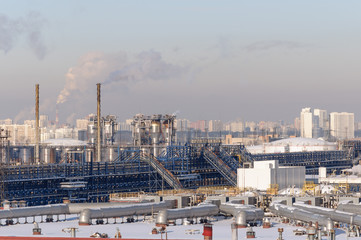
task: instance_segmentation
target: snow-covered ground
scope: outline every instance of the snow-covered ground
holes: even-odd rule
[[[78,219],[76,215],[72,215],[67,217],[67,220],[58,222],[48,223],[40,223],[41,219],[37,216],[36,221],[39,222],[39,226],[42,230],[42,237],[69,237],[70,233],[63,232],[62,229],[74,227],[78,228],[77,237],[87,237],[96,232],[108,234],[109,238],[113,238],[118,227],[123,238],[138,238],[161,239],[161,234],[152,235],[151,232],[155,225],[154,221],[147,218],[144,222],[141,218],[138,222],[132,223],[121,223],[121,219],[117,219],[117,223],[114,223],[114,219],[110,219],[108,224],[101,225],[79,226],[78,223]],[[181,225],[181,221],[177,219],[176,226],[171,225],[167,227],[167,231],[168,239],[204,239],[203,234],[203,224],[185,225]],[[300,239],[304,240],[307,236],[295,236],[293,230],[301,227],[298,227],[279,223],[275,221],[272,221],[272,228],[268,229],[264,229],[261,227],[253,227],[257,239],[274,240],[278,238],[278,228],[284,228],[283,237],[285,240],[290,239]],[[234,220],[228,218],[227,220],[220,216],[218,220],[214,219],[211,223],[213,224],[213,239],[218,240],[231,240],[231,224]],[[0,226],[0,236],[32,236],[32,230],[34,226],[32,223],[25,224],[23,223],[7,226]],[[341,229],[336,229],[336,239],[347,239],[345,231]],[[246,239],[246,229],[238,229],[238,239]],[[32,222],[32,218],[28,218],[28,222]],[[24,222],[24,220],[20,218],[20,222]],[[361,238],[351,238],[354,239],[361,239]],[[2,220],[2,224],[4,224],[4,220]],[[165,235],[163,235],[163,239],[165,239]],[[327,240],[327,237],[322,238]]]

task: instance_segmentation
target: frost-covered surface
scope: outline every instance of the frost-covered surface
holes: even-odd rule
[[[247,146],[248,151],[253,154],[272,153],[297,152],[308,151],[324,151],[337,150],[337,144],[318,139],[307,138],[303,138],[297,137],[299,138],[292,138],[284,139],[268,143],[261,145],[251,146]]]
[[[315,190],[318,191],[320,191],[320,193],[325,194],[331,194],[335,192],[336,190],[334,186],[325,184],[321,184],[317,186],[316,186]]]
[[[302,194],[302,189],[298,188],[285,188],[287,189],[282,189],[278,192],[280,196],[281,195],[288,195],[297,196]]]
[[[356,175],[360,176],[361,174],[361,165],[358,165],[354,166],[350,169],[343,170],[346,172],[349,172],[355,175]]]
[[[161,235],[159,234],[154,235],[150,234],[152,229],[155,227],[155,223],[148,218],[145,222],[141,220],[134,223],[120,223],[121,219],[118,219],[116,224],[114,224],[114,220],[110,219],[108,224],[101,225],[79,226],[77,217],[75,215],[67,217],[67,221],[48,223],[39,223],[39,226],[42,230],[42,237],[69,237],[70,233],[62,232],[62,229],[67,228],[74,227],[78,228],[77,237],[88,237],[95,232],[103,233],[107,233],[110,238],[113,238],[118,227],[123,238],[138,238],[161,239]],[[295,236],[293,230],[301,228],[299,227],[283,224],[271,220],[273,226],[269,229],[264,229],[261,227],[253,227],[257,239],[274,240],[278,238],[278,228],[284,228],[283,237],[285,239],[300,239],[304,240],[307,236]],[[167,229],[168,239],[205,239],[202,235],[203,231],[203,224],[187,225],[181,225],[181,221],[177,220],[177,226],[168,226]],[[220,240],[231,240],[231,223],[235,220],[229,219],[225,219],[220,216],[218,220],[214,219],[211,223],[213,224],[213,239]],[[32,230],[34,225],[32,223],[24,224],[20,224],[9,226],[0,226],[0,236],[32,236]],[[336,232],[337,236],[336,239],[346,239],[345,231],[341,229],[337,229]],[[238,239],[246,239],[246,229],[238,229]],[[36,217],[36,221],[40,222],[40,217]],[[28,218],[28,222],[32,222],[32,218]],[[1,223],[5,223],[3,219]],[[164,234],[162,239],[165,239]],[[352,238],[355,239],[361,239],[361,238]],[[191,232],[195,234],[188,234]]]
[[[65,138],[61,139],[49,139],[41,143],[47,144],[49,146],[86,146],[87,144],[87,142],[73,139],[68,138]]]

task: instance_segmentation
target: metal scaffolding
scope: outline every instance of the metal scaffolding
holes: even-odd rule
[[[237,167],[251,167],[254,161],[278,159],[281,166],[306,166],[306,174],[317,174],[319,167],[324,166],[330,171],[339,170],[351,167],[352,161],[347,150],[341,151],[327,151],[252,155],[241,145],[222,145],[220,140],[213,139],[197,139],[188,144],[167,146],[156,158],[152,153],[141,147],[127,147],[118,149],[118,156],[114,161],[106,162],[83,161],[75,162],[67,162],[55,164],[7,166],[3,168],[4,183],[7,187],[4,192],[6,200],[26,200],[29,205],[55,203],[63,202],[64,198],[74,202],[87,201],[107,201],[110,193],[119,192],[133,192],[137,191],[154,192],[161,190],[186,188],[191,189],[210,186],[235,186]],[[72,188],[62,188],[66,185]]]

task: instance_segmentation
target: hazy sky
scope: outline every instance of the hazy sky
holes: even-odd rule
[[[1,104],[0,119],[13,118],[19,123],[24,119],[34,119],[35,84],[40,83],[41,114],[47,114],[54,120],[56,103],[58,103],[61,122],[70,121],[96,111],[96,83],[102,83],[102,115],[115,114],[122,120],[141,112],[146,114],[179,112],[178,117],[192,119],[219,119],[225,121],[234,119],[255,120],[282,120],[291,121],[298,116],[303,107],[319,108],[339,112],[343,111],[354,112],[357,120],[361,114],[360,100],[361,76],[361,0],[337,1],[328,0],[312,1],[267,0],[261,1],[213,1],[209,0],[189,1],[134,1],[128,0],[100,1],[64,0],[60,1],[0,0],[0,54]]]

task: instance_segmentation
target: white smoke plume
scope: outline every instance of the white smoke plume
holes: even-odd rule
[[[249,52],[258,51],[264,51],[276,48],[282,48],[291,50],[294,49],[299,49],[309,47],[311,47],[307,45],[302,43],[291,41],[275,40],[271,40],[273,41],[263,41],[254,43],[247,46],[246,46],[245,50]]]
[[[348,172],[351,172],[352,174],[360,176],[361,174],[361,165],[357,165],[355,166],[354,166],[350,169],[345,170]]]
[[[12,19],[7,16],[3,14],[0,14],[0,50],[7,54],[14,47],[18,39],[18,38],[25,37],[30,47],[39,60],[43,59],[47,53],[47,48],[43,41],[42,36],[42,29],[46,21],[36,12],[31,12],[25,17],[20,18],[16,19]]]
[[[78,92],[84,92],[95,84],[97,83],[110,84],[120,82],[127,84],[149,80],[167,80],[181,75],[186,69],[186,68],[168,63],[164,60],[159,52],[154,51],[145,51],[137,55],[134,59],[130,59],[126,53],[122,52],[115,54],[93,53],[89,53],[82,57],[76,66],[69,69],[66,75],[65,86],[58,96],[57,101],[57,105],[66,102],[71,93]]]
[[[35,119],[35,108],[34,104],[32,107],[31,105],[24,108],[16,115],[14,119],[14,123],[18,124],[22,123],[22,121],[29,119]],[[53,101],[54,100],[50,98],[42,99],[40,94],[40,106],[39,112],[40,110],[40,115],[45,114],[52,108],[54,103]],[[35,100],[34,103],[35,105]]]
[[[14,121],[15,124],[20,124],[22,120],[29,119],[34,119],[35,117],[35,107],[27,107],[23,109],[15,116]]]

